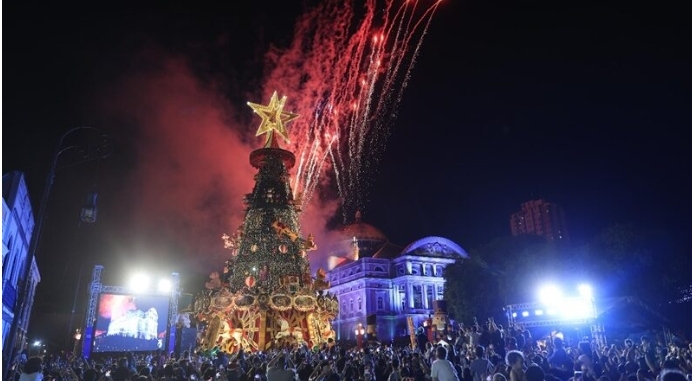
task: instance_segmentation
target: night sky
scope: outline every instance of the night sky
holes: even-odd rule
[[[382,229],[393,242],[403,246],[427,235],[445,236],[468,249],[509,233],[509,216],[526,200],[540,197],[563,206],[574,244],[584,242],[612,223],[627,222],[684,235],[690,228],[689,178],[690,64],[687,54],[690,37],[683,11],[670,4],[627,2],[568,2],[444,1],[439,7],[423,45],[372,186],[363,219]],[[38,258],[43,281],[39,287],[30,337],[47,335],[53,321],[64,322],[71,308],[78,272],[83,264],[82,290],[94,263],[105,264],[104,280],[115,283],[134,267],[180,272],[187,279],[220,266],[226,255],[219,235],[233,231],[242,218],[240,199],[253,185],[247,154],[263,142],[252,137],[258,122],[244,101],[266,102],[261,97],[262,57],[271,44],[285,46],[291,39],[294,19],[303,11],[300,2],[257,1],[239,8],[233,1],[222,5],[160,2],[120,4],[115,8],[12,2],[3,3],[3,40],[2,169],[25,171],[35,211],[58,137],[69,128],[82,125],[99,127],[110,135],[114,154],[105,160],[59,169],[49,205],[44,235]],[[78,224],[78,211],[94,184],[99,192],[99,221],[93,225]],[[323,219],[303,223],[305,233],[320,229]]]

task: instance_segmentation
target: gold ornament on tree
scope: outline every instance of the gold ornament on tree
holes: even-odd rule
[[[285,244],[281,244],[279,247],[279,251],[283,254],[287,253],[288,249],[287,245]]]
[[[251,252],[256,252],[258,250],[258,246],[255,244],[253,244],[250,248]]]
[[[305,242],[303,247],[306,251],[310,251],[317,250],[317,246],[314,240],[314,237],[312,233],[310,233],[307,238]]]
[[[317,291],[321,291],[330,288],[330,282],[328,282],[326,276],[326,272],[323,268],[319,268],[317,271],[315,280],[313,284],[313,289]]]
[[[250,275],[246,277],[245,281],[245,285],[250,288],[251,288],[255,285],[256,281],[255,277],[251,275]]]
[[[237,251],[240,245],[240,238],[241,234],[240,231],[236,231],[236,233],[232,237],[227,234],[223,234],[221,238],[224,242],[224,248],[229,249],[230,249],[233,256],[237,255]]]
[[[292,241],[296,241],[294,240],[298,239],[298,234],[290,229],[288,226],[281,222],[277,220],[272,223],[272,226],[277,234],[281,234],[287,236]]]

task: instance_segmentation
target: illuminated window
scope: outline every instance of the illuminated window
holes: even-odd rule
[[[414,308],[418,309],[422,309],[423,307],[423,300],[422,287],[419,285],[414,285],[413,288],[413,296]]]

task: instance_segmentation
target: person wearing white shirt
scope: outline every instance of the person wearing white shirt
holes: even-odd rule
[[[440,346],[436,348],[436,355],[437,359],[432,363],[431,370],[431,375],[432,381],[459,381],[458,375],[452,363],[447,360],[447,350],[444,346]]]

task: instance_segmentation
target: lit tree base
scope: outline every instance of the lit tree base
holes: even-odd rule
[[[330,294],[322,295],[322,291],[314,292],[304,291],[291,294],[276,292],[271,295],[265,294],[257,294],[251,291],[242,291],[232,294],[225,289],[211,296],[207,295],[198,300],[196,315],[199,322],[206,323],[205,329],[201,332],[199,348],[204,351],[220,350],[229,353],[234,353],[242,349],[247,352],[264,351],[274,347],[294,346],[304,344],[311,348],[326,343],[330,338],[334,340],[334,332],[331,327],[331,322],[338,310],[338,300]]]

